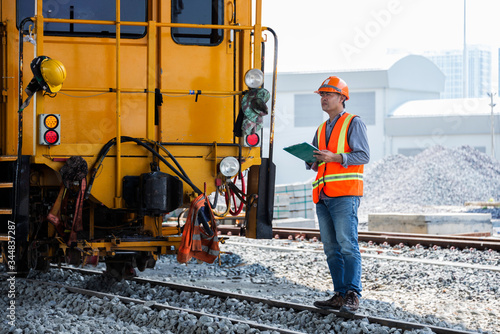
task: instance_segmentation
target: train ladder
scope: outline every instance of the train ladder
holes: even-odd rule
[[[8,223],[12,218],[13,210],[12,206],[14,193],[14,174],[17,160],[17,156],[0,156],[0,242],[9,240],[8,233]]]

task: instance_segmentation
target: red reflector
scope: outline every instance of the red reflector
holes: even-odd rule
[[[45,131],[44,137],[45,141],[49,144],[53,144],[57,143],[58,139],[58,134],[56,131],[50,130],[46,132]]]
[[[254,146],[258,144],[259,142],[259,136],[256,134],[251,134],[246,137],[246,141],[249,146]]]

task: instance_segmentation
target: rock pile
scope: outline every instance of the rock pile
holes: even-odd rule
[[[461,206],[468,201],[487,201],[491,199],[499,200],[500,194],[500,163],[489,156],[469,146],[464,146],[455,149],[436,146],[427,149],[416,156],[408,157],[400,155],[390,156],[377,162],[369,164],[366,168],[364,181],[364,197],[363,206],[366,211],[373,212],[382,210],[409,211],[416,207],[435,206]]]

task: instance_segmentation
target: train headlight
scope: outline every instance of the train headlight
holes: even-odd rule
[[[39,145],[60,145],[60,114],[40,114],[38,119],[39,123]]]
[[[240,166],[239,162],[238,161],[235,157],[230,156],[223,159],[220,163],[219,167],[221,174],[225,176],[226,177],[230,178],[234,176],[239,172]]]
[[[250,88],[258,88],[263,85],[264,79],[264,75],[262,71],[258,69],[250,69],[245,75],[245,84]]]

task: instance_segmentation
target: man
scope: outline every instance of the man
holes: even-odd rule
[[[362,289],[361,278],[361,257],[358,244],[358,221],[357,212],[363,192],[363,165],[369,162],[369,148],[366,131],[366,126],[360,117],[345,112],[345,101],[349,99],[348,85],[341,79],[333,75],[324,81],[316,93],[320,94],[322,109],[329,115],[329,119],[320,125],[313,140],[313,145],[319,149],[314,152],[318,161],[308,167],[318,172],[313,185],[313,200],[316,204],[316,208],[322,241],[334,287],[334,296],[326,301],[317,301],[313,303],[317,308],[331,309],[340,309],[351,313],[358,309]]]

